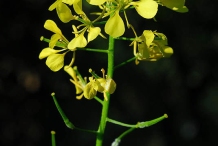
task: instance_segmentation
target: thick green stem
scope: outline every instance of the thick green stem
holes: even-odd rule
[[[96,140],[96,146],[102,146],[103,142],[103,139],[106,126],[107,119],[109,106],[110,100],[110,95],[107,91],[106,95],[108,100],[104,99],[103,104],[100,123],[98,130],[98,132]],[[109,39],[108,56],[108,63],[107,74],[107,78],[111,78],[113,77],[114,67],[114,37],[113,39],[110,35]]]

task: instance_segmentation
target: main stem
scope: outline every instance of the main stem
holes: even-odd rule
[[[108,93],[106,93],[106,95],[108,99],[107,102],[104,98],[102,109],[100,124],[98,130],[98,132],[96,140],[96,146],[102,146],[104,134],[106,126],[106,121],[108,114],[109,105],[110,101],[110,94]],[[107,78],[111,78],[113,77],[114,67],[114,37],[113,39],[110,35],[109,39],[108,56],[108,63],[107,74]]]

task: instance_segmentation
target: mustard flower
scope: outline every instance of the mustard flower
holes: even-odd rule
[[[74,31],[72,32],[75,34],[75,38],[74,38],[69,42],[68,47],[70,50],[74,50],[78,47],[79,48],[84,48],[88,43],[89,42],[95,39],[96,39],[97,36],[100,35],[102,36],[100,27],[94,27],[90,21],[91,20],[87,19],[85,20],[88,21],[86,25],[83,29],[79,31],[77,30],[76,26],[72,25]],[[87,39],[88,39],[87,41],[84,35],[86,31],[88,32],[88,35]]]
[[[164,34],[150,31],[151,30],[144,30],[142,35],[134,40],[131,45],[133,44],[134,46],[134,54],[137,58],[136,59],[136,64],[140,63],[137,61],[139,60],[152,61],[156,61],[161,58],[166,57],[170,57],[173,53],[173,49],[170,47],[166,45],[168,45],[166,36]],[[159,39],[155,39],[156,36]]]
[[[82,98],[84,94],[83,92],[86,85],[86,82],[84,82],[80,80],[79,79],[77,76],[76,71],[74,71],[78,69],[77,68],[76,66],[72,68],[71,66],[65,66],[64,69],[73,79],[70,79],[71,82],[75,85],[76,93],[77,94],[81,94],[76,96],[77,99],[81,99]]]
[[[51,38],[49,43],[49,47],[45,48],[41,51],[39,55],[39,59],[43,59],[47,57],[46,61],[46,65],[53,71],[55,72],[59,70],[63,67],[64,63],[64,57],[66,53],[58,54],[60,52],[66,50],[66,48],[64,48],[60,50],[55,50],[53,49],[57,42],[60,41],[64,44],[66,44],[62,46],[65,46],[68,42],[68,41],[64,36],[61,31],[57,26],[55,22],[51,20],[47,20],[44,25],[44,28],[53,32],[54,33],[55,33]],[[43,39],[42,37],[41,39]]]

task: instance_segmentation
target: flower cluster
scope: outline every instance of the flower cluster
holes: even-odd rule
[[[103,93],[105,100],[108,100],[106,93],[109,92],[107,93],[113,94],[116,88],[116,84],[114,80],[110,78],[106,78],[105,75],[105,70],[103,69],[101,70],[103,75],[103,77],[100,77],[95,74],[90,68],[89,72],[94,76],[90,77],[89,76],[89,80],[88,84],[85,77],[85,79],[80,78],[82,77],[77,76],[78,72],[76,67],[73,68],[69,66],[65,66],[64,69],[73,79],[74,80],[70,79],[70,80],[75,86],[76,90],[76,94],[81,94],[75,97],[80,100],[83,96],[87,99],[92,99],[96,96],[97,92]],[[77,74],[76,72],[77,70]]]
[[[170,47],[168,45],[167,39],[165,35],[161,33],[153,32],[149,30],[144,30],[142,35],[141,36],[136,38],[131,44],[132,45],[134,45],[134,54],[136,57],[136,64],[140,63],[138,61],[138,60],[155,61],[156,61],[161,58],[166,57],[170,57],[173,53],[173,49]]]

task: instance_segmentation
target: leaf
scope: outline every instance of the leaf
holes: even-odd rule
[[[115,38],[123,35],[125,31],[125,28],[124,23],[122,19],[119,14],[119,11],[116,11],[114,15],[109,18],[105,25],[105,32],[111,36]]]
[[[58,71],[63,67],[64,63],[64,58],[65,54],[51,54],[53,55],[49,55],[46,61],[46,65],[53,71],[55,72]]]

